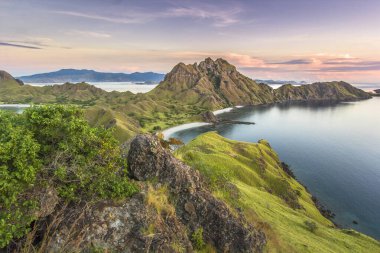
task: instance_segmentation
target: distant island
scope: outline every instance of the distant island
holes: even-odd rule
[[[274,80],[270,79],[266,80],[256,79],[255,81],[258,83],[262,83],[270,85],[277,84],[286,84],[299,85],[303,85],[308,83],[305,81],[296,81],[290,80],[292,81],[286,80]]]
[[[24,82],[28,83],[53,83],[76,82],[133,82],[139,84],[151,84],[158,83],[164,79],[164,74],[151,72],[136,72],[128,74],[124,73],[116,73],[98,72],[93,70],[81,69],[82,70],[74,69],[62,69],[57,71],[53,72],[44,73],[18,77],[18,79]]]

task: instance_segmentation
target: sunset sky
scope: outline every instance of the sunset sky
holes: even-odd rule
[[[226,1],[136,0],[0,0],[0,68],[16,76],[57,70],[63,68],[75,68],[114,72],[152,71],[166,73],[178,62],[192,63],[200,61],[209,56],[213,58],[224,58],[236,65],[241,72],[252,78],[314,81],[325,80],[341,80],[364,83],[380,83],[380,0],[276,0]]]

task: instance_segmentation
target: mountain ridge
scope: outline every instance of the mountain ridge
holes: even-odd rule
[[[94,70],[84,69],[75,69],[70,68],[66,69],[61,69],[57,71],[37,74],[19,77],[17,78],[25,82],[48,83],[71,82],[134,82],[155,83],[159,82],[163,79],[164,75],[159,73],[151,72],[134,72],[129,74],[123,73],[99,72]]]
[[[332,100],[341,101],[362,99],[366,99],[371,97],[368,93],[356,88],[345,82],[341,81],[337,81],[296,86],[289,84],[284,85],[277,89],[274,89],[267,84],[259,83],[252,79],[242,74],[232,65],[225,60],[220,58],[214,61],[210,58],[207,58],[199,63],[189,64],[179,63],[166,75],[164,79],[155,89],[150,92],[158,97],[167,97],[210,109],[220,109],[226,107],[240,105],[255,105],[289,101],[322,100]]]

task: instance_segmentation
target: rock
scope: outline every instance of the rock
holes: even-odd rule
[[[63,223],[54,232],[51,236],[51,241],[47,249],[48,252],[63,252],[67,251],[71,252],[93,252],[90,250],[96,248],[113,252],[178,252],[178,247],[185,252],[192,252],[193,250],[191,243],[186,233],[186,229],[175,215],[162,216],[152,207],[147,204],[147,194],[148,188],[145,184],[141,184],[142,189],[140,193],[135,195],[123,203],[117,204],[110,202],[101,202],[87,208],[83,207],[72,207],[65,211],[65,218]]]
[[[47,187],[49,188],[37,188],[33,190],[31,195],[38,199],[39,203],[39,207],[34,215],[39,218],[43,218],[53,213],[55,209],[58,204],[59,200],[58,194],[55,188],[51,187]]]
[[[15,79],[18,84],[19,82],[19,85],[23,86],[24,84],[24,82],[23,81],[19,79]]]
[[[380,89],[377,89],[373,91],[377,94],[380,94]]]
[[[218,120],[216,116],[215,116],[213,112],[209,111],[207,111],[203,113],[202,112],[201,116],[204,122],[210,123],[214,123],[218,122]]]
[[[182,162],[178,160],[167,150],[162,147],[155,136],[147,135],[139,135],[131,142],[130,149],[128,156],[129,175],[134,178],[141,181],[151,180],[155,180],[159,183],[168,186],[168,190],[175,200],[175,207],[178,218],[189,230],[189,237],[199,227],[203,228],[203,235],[206,242],[211,243],[219,252],[261,252],[266,241],[263,233],[251,225],[242,217],[235,217],[224,203],[218,200],[207,190],[199,172],[186,165]]]

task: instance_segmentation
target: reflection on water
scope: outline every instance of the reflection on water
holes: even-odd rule
[[[208,126],[177,132],[173,136],[188,142],[199,134],[209,131],[215,131],[228,138],[242,141],[255,142],[260,139],[267,139],[278,153],[282,160],[291,165],[297,177],[330,209],[336,213],[336,222],[346,227],[351,227],[380,239],[380,132],[378,128],[380,124],[380,118],[377,114],[380,110],[380,98],[374,98],[366,101],[335,104],[327,103],[297,103],[243,108],[219,116],[228,119],[255,122],[255,125],[223,125],[215,127]],[[358,221],[357,225],[352,224],[353,220]]]

